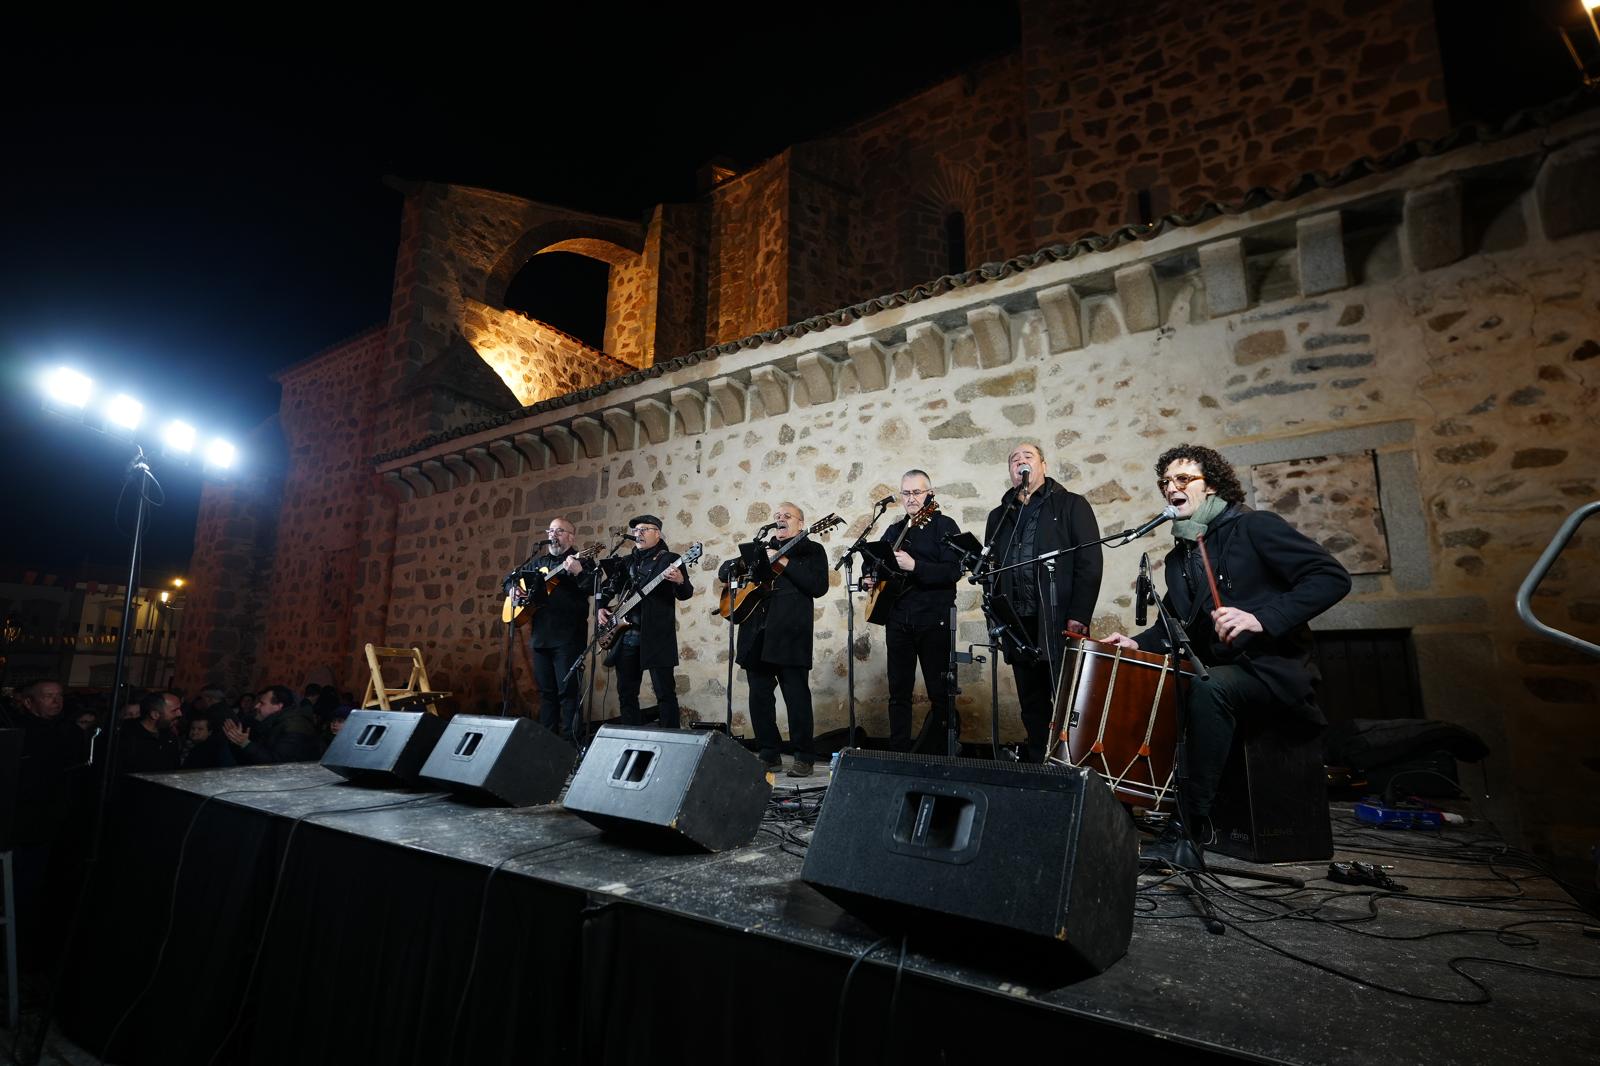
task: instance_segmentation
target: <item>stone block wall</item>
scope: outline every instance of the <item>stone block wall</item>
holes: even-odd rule
[[[1163,448],[1189,439],[1221,446],[1247,476],[1252,465],[1372,452],[1391,561],[1388,572],[1358,575],[1353,596],[1317,622],[1322,629],[1408,629],[1418,658],[1426,713],[1477,730],[1497,753],[1487,766],[1491,813],[1513,832],[1519,812],[1529,840],[1550,853],[1579,855],[1597,822],[1594,704],[1600,671],[1529,636],[1513,615],[1514,590],[1564,514],[1597,487],[1580,444],[1593,435],[1600,399],[1587,365],[1600,348],[1600,244],[1594,224],[1561,208],[1559,191],[1594,170],[1600,131],[1578,120],[1574,127],[1467,150],[1301,202],[1292,201],[910,304],[833,330],[752,347],[386,464],[383,476],[401,493],[386,640],[420,642],[470,704],[498,699],[498,635],[488,607],[501,577],[552,513],[573,518],[585,538],[644,510],[663,515],[672,544],[706,543],[700,594],[680,609],[680,699],[695,716],[720,718],[725,698],[726,632],[711,616],[710,572],[784,498],[801,503],[810,519],[837,510],[850,527],[824,540],[833,558],[907,466],[930,469],[943,505],[963,528],[978,529],[1004,488],[1004,457],[1020,438],[1042,441],[1052,474],[1093,501],[1103,529],[1127,528],[1160,509],[1150,463]],[[819,730],[843,726],[846,706],[845,600],[837,578],[817,609],[815,691]],[[1542,611],[1591,638],[1600,634],[1593,582],[1600,563],[1591,537],[1576,547],[1541,592]],[[856,638],[858,711],[873,734],[887,729],[882,634],[862,624]],[[1136,551],[1111,551],[1093,632],[1129,628]],[[988,678],[964,669],[960,705],[969,738],[987,734]],[[980,640],[983,627],[974,589],[960,591],[962,641]],[[1003,737],[1018,735],[1009,678],[1002,675]],[[1143,542],[1156,555],[1171,541],[1160,534]],[[745,729],[741,681],[735,725]]]
[[[496,373],[520,404],[525,406],[592,386],[630,371],[633,367],[586,345],[582,341],[554,327],[512,311],[501,310],[474,300],[462,299],[462,333],[477,355]]]
[[[714,188],[709,195],[707,303],[707,344],[724,343],[783,325],[787,322],[788,216],[790,153],[786,152]]]
[[[1424,0],[1244,0],[1198,5],[1177,0],[1135,5],[1104,4],[1095,0],[1051,0],[1021,4],[1034,247],[1140,221],[1137,194],[1148,189],[1152,215],[1193,211],[1206,201],[1235,202],[1252,186],[1279,188],[1308,170],[1334,171],[1364,156],[1380,156],[1410,139],[1441,136],[1449,126],[1431,4]]]

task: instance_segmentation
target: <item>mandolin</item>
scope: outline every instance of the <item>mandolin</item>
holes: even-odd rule
[[[898,571],[893,574],[876,577],[869,593],[865,613],[866,621],[871,624],[886,625],[890,619],[895,603],[905,590],[906,580]],[[893,542],[892,551],[899,551],[910,531],[928,523],[939,511],[935,498],[931,493],[923,506],[906,521],[903,529]]]
[[[787,564],[785,557],[789,551],[811,535],[825,532],[845,522],[836,513],[831,513],[786,542],[770,562],[772,577],[767,582],[752,583],[736,589],[731,585],[724,589],[717,613],[724,618],[732,618],[733,623],[742,624],[752,615],[763,598],[769,592]]]
[[[680,567],[686,570],[700,559],[703,552],[702,542],[696,542],[674,562],[666,566],[643,586],[626,597],[612,612],[612,622],[609,627],[603,626],[598,630],[596,639],[601,647],[609,649],[626,630],[633,628],[636,623],[626,620],[626,616],[630,613],[663,581],[671,570]]]
[[[502,622],[508,624],[515,623],[519,625],[531,618],[545,603],[542,599],[536,603],[526,600],[521,604],[517,604],[513,595],[506,595],[502,609]],[[560,563],[552,567],[548,565],[537,569],[519,572],[516,582],[517,587],[525,594],[528,590],[527,577],[536,575],[545,578],[545,596],[552,594],[566,572]],[[576,554],[580,561],[590,560],[605,547],[596,541]]]

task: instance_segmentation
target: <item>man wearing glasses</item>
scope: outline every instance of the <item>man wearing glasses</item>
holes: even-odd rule
[[[1288,719],[1326,725],[1313,691],[1319,679],[1308,622],[1341,600],[1352,586],[1348,572],[1324,547],[1297,531],[1275,512],[1253,510],[1244,504],[1244,492],[1230,464],[1212,448],[1186,444],[1164,451],[1155,465],[1158,492],[1176,510],[1175,543],[1165,560],[1165,608],[1185,628],[1196,653],[1209,668],[1211,680],[1188,685],[1188,754],[1186,811],[1197,823],[1195,837],[1203,847],[1210,837],[1209,816],[1237,723]],[[1165,654],[1167,635],[1160,623],[1132,637],[1114,632],[1105,642]],[[1144,854],[1150,860],[1173,863],[1185,834],[1174,821]],[[1215,603],[1203,560],[1208,558],[1222,604]],[[1203,539],[1204,558],[1196,545]]]
[[[899,590],[885,626],[889,696],[888,713],[891,749],[910,752],[913,692],[919,662],[931,709],[919,737],[919,750],[943,752],[942,739],[952,710],[946,676],[951,645],[950,617],[960,573],[960,552],[945,541],[961,532],[953,519],[939,511],[919,525],[905,528],[935,496],[927,471],[911,468],[902,477],[899,498],[905,515],[886,529],[879,542],[899,546],[895,553]],[[872,588],[874,578],[862,578],[863,587]]]
[[[541,725],[575,744],[581,689],[579,674],[567,675],[585,647],[588,617],[587,597],[594,584],[594,565],[581,559],[575,547],[575,528],[569,520],[557,517],[547,523],[546,540],[537,547],[532,558],[509,577],[506,584],[514,602],[525,603],[528,598],[515,579],[527,575],[530,582],[547,583],[550,577],[559,578],[532,618],[530,639],[535,680],[539,690]],[[566,685],[558,691],[558,683],[565,677]]]
[[[634,610],[630,618],[635,624],[622,633],[614,654],[620,716],[625,725],[644,724],[639,699],[644,673],[649,671],[661,728],[679,728],[679,705],[675,687],[674,668],[679,662],[676,628],[676,603],[691,597],[694,589],[683,567],[677,567],[678,557],[663,540],[661,519],[651,513],[633,517],[628,523],[635,546],[625,565],[626,588],[641,589],[665,569],[667,575]],[[599,613],[600,624],[607,627],[612,621],[612,611],[602,608]]]
[[[995,568],[1024,563],[1053,551],[1066,551],[1048,564],[1020,565],[995,576],[995,592],[1014,612],[1023,634],[1040,653],[1037,659],[1006,649],[1016,684],[1022,722],[1027,734],[1026,756],[1029,762],[1043,762],[1053,707],[1054,677],[1060,666],[1063,632],[1085,637],[1101,585],[1102,561],[1098,525],[1089,501],[1047,476],[1047,465],[1041,444],[1025,441],[1014,448],[1007,462],[1011,487],[987,519],[985,541]]]

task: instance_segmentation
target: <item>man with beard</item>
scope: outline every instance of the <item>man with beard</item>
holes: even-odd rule
[[[659,726],[667,728],[679,727],[679,706],[675,687],[674,668],[679,662],[676,627],[676,604],[693,596],[692,582],[663,538],[661,518],[649,513],[630,518],[629,527],[635,546],[622,568],[626,589],[642,589],[665,570],[664,578],[634,609],[626,620],[633,624],[621,634],[609,660],[615,668],[620,716],[625,725],[643,725],[643,714],[638,700],[645,671],[649,672],[657,704]],[[600,625],[611,626],[614,616],[608,607],[599,611]]]
[[[1031,641],[1040,654],[1037,660],[1008,647],[1006,653],[1016,683],[1021,719],[1027,734],[1026,761],[1043,762],[1053,707],[1054,677],[1060,666],[1063,633],[1086,637],[1101,584],[1102,558],[1097,521],[1088,500],[1051,479],[1041,444],[1025,441],[1013,449],[1008,461],[1011,488],[988,517],[985,538],[995,568],[1029,561],[1052,551],[1062,551],[1047,564],[1021,565],[996,576],[994,593],[1008,604],[1019,620],[1022,639]]]
[[[547,523],[546,540],[524,565],[507,578],[506,588],[516,602],[526,602],[530,597],[517,583],[517,578],[547,586],[553,577],[555,586],[546,593],[536,589],[531,595],[541,597],[529,627],[533,667],[540,700],[540,723],[546,728],[576,743],[581,676],[570,668],[584,651],[588,626],[588,596],[594,585],[594,564],[583,561],[575,547],[575,527],[568,519],[557,517]]]

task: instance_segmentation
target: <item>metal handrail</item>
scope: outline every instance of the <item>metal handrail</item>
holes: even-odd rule
[[[1555,561],[1571,540],[1582,523],[1592,515],[1600,511],[1600,501],[1594,501],[1580,507],[1568,516],[1523,582],[1516,597],[1516,610],[1523,623],[1537,633],[1566,646],[1596,657],[1600,657],[1600,646],[1545,624],[1534,615],[1531,605],[1531,598]]]

